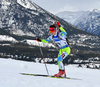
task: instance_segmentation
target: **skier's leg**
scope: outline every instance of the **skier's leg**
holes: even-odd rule
[[[65,59],[67,55],[66,51],[65,53],[64,51],[61,55],[61,51],[60,49],[58,56],[57,62],[59,67],[59,73],[54,75],[54,76],[59,77],[66,77],[64,66],[63,61],[62,63],[63,59]],[[59,57],[59,55],[60,55],[60,56]]]
[[[70,52],[70,48],[63,48],[65,49],[60,49],[59,52],[57,61],[59,68],[59,73],[54,75],[54,76],[59,77],[59,76],[62,77],[66,77],[64,66],[63,61],[68,55]]]
[[[59,51],[57,62],[60,70],[61,68],[63,71],[64,65],[63,64],[63,60],[68,56],[70,52],[70,48],[68,46],[67,48],[61,49]]]
[[[59,67],[60,70],[64,70],[64,66],[63,61],[67,56],[68,53],[67,52],[63,52],[60,56],[58,55],[57,63]]]

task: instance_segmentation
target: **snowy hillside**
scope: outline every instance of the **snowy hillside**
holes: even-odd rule
[[[37,5],[33,2],[30,0],[4,0],[0,1],[0,35],[2,35],[9,36],[9,40],[8,37],[0,37],[2,38],[0,42],[0,53],[2,57],[8,57],[9,54],[11,56],[9,57],[16,59],[20,59],[27,60],[27,56],[31,62],[32,58],[39,57],[41,56],[38,45],[38,42],[35,41],[36,37],[38,37],[41,39],[46,39],[50,34],[48,30],[50,25],[56,23],[54,22],[58,21],[60,22],[62,27],[66,30],[67,34],[67,37],[71,46],[73,50],[73,53],[77,59],[77,57],[81,58],[86,59],[93,57],[100,57],[100,40],[99,36],[94,35],[86,32],[74,26],[49,12]],[[49,44],[40,43],[41,48],[42,47],[45,58],[56,58],[58,53],[58,49],[55,49],[54,44],[52,46],[51,42],[53,42],[52,40]],[[70,18],[73,19],[77,19],[78,15],[84,14],[84,12],[73,13],[73,15],[70,15],[71,13],[69,12]],[[2,44],[11,44],[8,46],[2,46]],[[19,43],[11,43],[16,40]],[[12,38],[13,40],[13,41],[11,40]],[[18,55],[18,57],[15,56]],[[26,59],[24,57],[25,55]],[[85,53],[85,57],[84,55]],[[92,55],[94,56],[91,56]]]
[[[74,80],[64,79],[60,79],[45,77],[28,76],[21,75],[18,73],[26,73],[43,74],[47,74],[45,68],[44,64],[37,63],[31,62],[27,62],[15,60],[9,59],[4,59],[0,58],[0,67],[2,67],[2,69],[0,69],[0,87],[100,87],[100,70],[90,69],[82,68],[78,68],[74,66],[71,65],[67,66],[66,67],[66,73],[68,77],[76,78],[83,79],[81,80]],[[53,64],[51,65],[47,64],[47,68],[48,68],[50,76],[51,75],[53,75],[58,72],[58,66]]]
[[[68,11],[62,12],[57,13],[56,15],[68,22],[81,29],[88,32],[98,35],[100,35],[100,9],[95,9],[92,11],[85,11],[71,12]]]
[[[72,24],[74,25],[75,23],[86,15],[90,13],[89,11],[78,11],[74,12],[68,11],[63,11],[65,12],[60,12],[56,14],[57,16]]]
[[[12,37],[5,35],[0,35],[0,41],[8,41],[15,42],[19,42],[17,40]]]
[[[17,2],[23,6],[23,7],[35,10],[37,9],[31,4],[33,3],[30,3],[30,0],[17,0]]]
[[[94,34],[99,35],[100,35],[100,10],[99,9],[95,9],[92,11],[87,15],[82,18],[80,18],[82,19],[78,21],[75,25],[76,26],[79,28],[81,28],[81,29]]]
[[[60,12],[56,14],[57,16],[72,24],[74,24],[77,19],[84,13],[84,11],[76,12],[64,11],[65,12]]]
[[[0,29],[4,29],[10,31],[10,33],[15,34],[20,36],[27,35],[27,36],[31,36],[35,37],[36,35],[38,36],[42,36],[46,33],[48,36],[48,28],[51,23],[53,23],[53,21],[50,16],[50,14],[40,7],[34,3],[30,0],[2,0],[2,2],[0,4],[0,16],[1,14],[0,21]]]

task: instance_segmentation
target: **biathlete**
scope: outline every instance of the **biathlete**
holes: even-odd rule
[[[42,42],[47,43],[51,40],[53,39],[60,49],[58,55],[57,63],[59,68],[59,72],[53,76],[58,77],[66,77],[64,66],[63,61],[70,53],[70,51],[71,51],[69,46],[66,40],[66,36],[67,34],[65,30],[61,27],[60,22],[56,22],[56,23],[59,28],[59,32],[57,32],[57,27],[55,25],[51,25],[49,28],[49,31],[51,35],[46,39],[41,39],[37,38],[36,40]]]

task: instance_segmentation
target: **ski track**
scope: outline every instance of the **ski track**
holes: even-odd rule
[[[33,74],[31,73],[38,74],[47,74],[45,67],[45,65],[43,64],[31,62],[22,61],[9,59],[4,59],[0,58],[0,68],[1,66],[0,73],[0,87],[100,87],[100,70],[90,69],[82,68],[78,68],[74,66],[71,65],[67,66],[66,67],[66,72],[68,77],[81,79],[83,80],[77,80],[61,79],[45,77],[30,76],[18,74],[21,73],[29,73]],[[58,66],[53,64],[52,65],[48,64],[47,63],[47,67],[49,71],[50,76],[51,75],[53,75],[58,72]]]

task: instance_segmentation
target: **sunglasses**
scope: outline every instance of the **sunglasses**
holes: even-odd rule
[[[50,31],[48,32],[53,33],[53,31]]]

